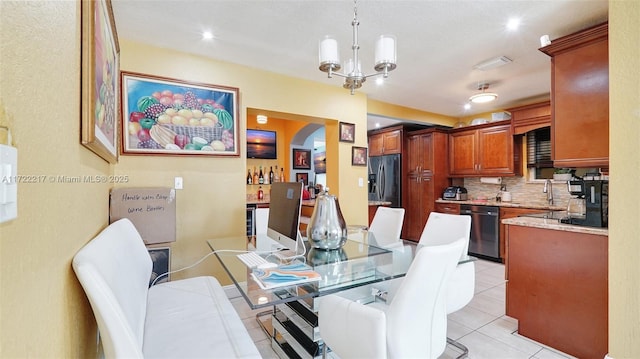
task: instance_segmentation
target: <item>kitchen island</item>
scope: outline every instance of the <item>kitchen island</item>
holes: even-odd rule
[[[505,270],[507,282],[506,287],[506,314],[518,320],[518,333],[546,345],[580,358],[603,358],[608,351],[608,232],[607,228],[597,228],[563,224],[556,219],[544,218],[516,217],[502,221],[506,229],[506,254]]]

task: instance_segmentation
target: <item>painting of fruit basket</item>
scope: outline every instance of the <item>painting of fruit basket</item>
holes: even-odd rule
[[[122,94],[123,154],[193,155],[226,156],[239,156],[238,111],[238,88],[187,82],[178,80],[122,71]]]

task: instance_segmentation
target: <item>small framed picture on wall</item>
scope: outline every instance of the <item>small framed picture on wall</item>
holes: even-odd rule
[[[308,184],[308,173],[304,172],[299,172],[295,174],[296,182],[303,182],[303,183],[306,187]]]
[[[367,166],[367,149],[366,147],[362,147],[352,146],[352,165],[357,166]]]
[[[293,163],[293,169],[311,170],[311,151],[303,149],[292,149]]]
[[[346,123],[344,122],[340,122],[339,125],[339,131],[340,135],[339,140],[342,142],[347,142],[354,143],[355,141],[355,124]]]

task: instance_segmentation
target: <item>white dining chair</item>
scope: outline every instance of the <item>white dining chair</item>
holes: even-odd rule
[[[404,208],[378,207],[375,214],[368,231],[369,233],[373,233],[374,243],[381,247],[387,248],[402,245],[401,234],[405,212]]]
[[[266,237],[268,225],[269,208],[256,208],[255,213],[255,229],[256,235],[265,235]]]
[[[459,215],[431,212],[426,223],[420,238],[419,247],[426,247],[437,246],[453,242],[461,238],[465,238],[465,247],[459,260],[460,262],[455,269],[448,284],[446,297],[447,313],[448,314],[458,311],[468,304],[473,298],[475,290],[475,265],[468,255],[468,249],[471,226],[471,217],[467,215]],[[468,348],[459,342],[447,337],[447,342],[462,351],[461,355],[456,358],[460,359],[468,356]]]
[[[465,246],[465,239],[461,238],[453,243],[439,246],[426,247],[418,251],[406,275],[391,300],[367,305],[336,295],[328,295],[320,298],[318,315],[320,335],[324,342],[323,357],[327,354],[329,347],[339,358],[436,358],[444,352],[447,343],[446,336],[447,326],[445,288]]]

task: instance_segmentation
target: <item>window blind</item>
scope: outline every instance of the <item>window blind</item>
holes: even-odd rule
[[[553,162],[551,158],[551,136],[550,127],[546,127],[540,129],[534,130],[527,133],[527,166],[537,168],[553,168]]]

